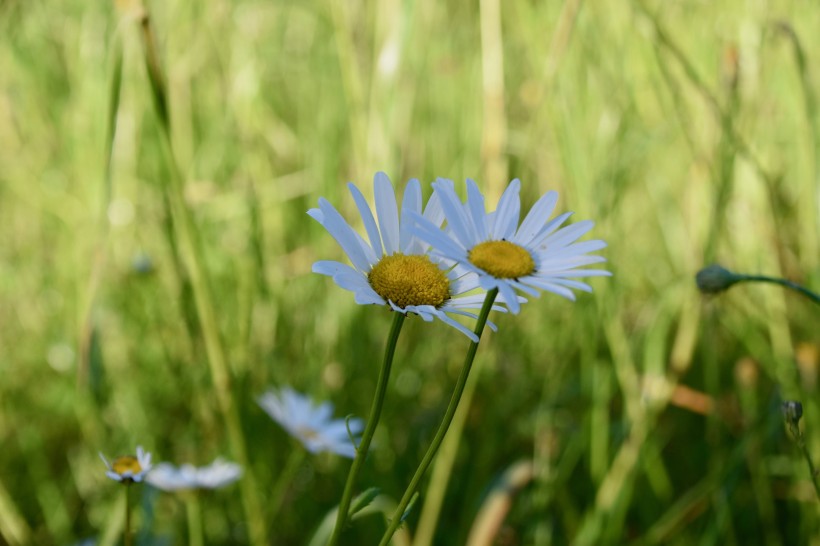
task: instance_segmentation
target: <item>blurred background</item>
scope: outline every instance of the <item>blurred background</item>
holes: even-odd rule
[[[0,544],[115,544],[122,527],[120,486],[106,478],[98,453],[124,454],[141,444],[159,460],[205,464],[218,456],[235,457],[213,384],[210,341],[221,345],[250,466],[245,477],[260,497],[269,544],[304,544],[341,496],[350,461],[332,456],[310,456],[254,403],[268,386],[288,386],[335,404],[337,416],[367,414],[391,318],[385,309],[357,306],[351,295],[309,269],[316,259],[346,259],[334,241],[304,213],[323,195],[350,219],[358,217],[345,185],[352,180],[370,197],[374,172],[385,170],[401,193],[408,178],[420,178],[426,196],[435,177],[474,178],[493,204],[511,178],[521,178],[524,209],[550,188],[560,192],[559,209],[596,222],[591,237],[605,240],[611,279],[592,279],[593,292],[572,303],[548,294],[526,305],[518,316],[495,316],[500,331],[484,336],[471,379],[472,399],[460,414],[451,467],[442,466],[405,524],[417,544],[466,544],[505,470],[525,469],[501,512],[502,524],[469,544],[818,544],[819,505],[805,461],[783,423],[779,405],[785,399],[802,400],[807,449],[820,462],[818,306],[774,286],[744,284],[716,297],[699,295],[693,274],[713,261],[737,271],[781,276],[820,290],[820,119],[817,112],[820,7],[804,0],[651,1],[307,1],[112,2],[0,0],[0,446]],[[443,414],[468,343],[452,328],[411,318],[402,333],[381,425],[359,487],[378,486],[387,498],[399,499]],[[184,505],[173,496],[139,485],[138,544],[185,544],[189,539]],[[201,495],[206,544],[248,544],[248,524],[238,485]],[[376,544],[384,519],[371,515],[352,526],[346,544]],[[206,280],[193,276],[178,215],[188,219]],[[216,339],[201,315],[202,285],[211,293]],[[155,106],[156,82],[167,85],[166,120]],[[154,44],[158,66],[147,64],[145,43]],[[163,127],[170,127],[171,160]]]

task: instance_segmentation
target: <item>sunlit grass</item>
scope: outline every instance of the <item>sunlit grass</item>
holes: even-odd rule
[[[216,310],[216,321],[256,487],[272,544],[305,543],[339,499],[349,463],[325,454],[288,463],[299,445],[271,422],[254,401],[269,385],[288,385],[334,403],[339,412],[366,415],[391,317],[386,310],[363,309],[309,268],[313,260],[344,257],[305,212],[323,195],[346,213],[356,210],[344,186],[349,179],[366,189],[374,172],[384,169],[398,186],[417,176],[427,193],[434,177],[473,178],[491,195],[519,176],[526,209],[549,188],[561,192],[560,208],[594,220],[615,278],[591,281],[595,291],[574,304],[544,295],[516,316],[498,316],[499,334],[487,333],[476,359],[474,393],[442,502],[435,543],[463,544],[495,480],[521,460],[533,461],[533,480],[514,498],[501,535],[509,544],[622,543],[806,543],[817,533],[817,500],[804,464],[781,424],[780,400],[802,400],[807,448],[820,461],[817,307],[773,286],[742,285],[721,296],[703,299],[694,287],[694,272],[715,259],[735,271],[780,276],[820,288],[820,181],[815,59],[820,10],[805,3],[502,2],[499,37],[485,5],[425,1],[410,3],[152,2],[149,6],[168,91],[173,146]],[[0,1],[0,234],[0,540],[12,544],[73,544],[89,537],[113,545],[122,527],[119,490],[111,486],[96,452],[120,454],[141,443],[160,460],[204,464],[232,451],[214,388],[195,297],[163,193],[170,175],[150,94],[137,22],[110,3]],[[468,342],[456,331],[410,318],[403,329],[382,421],[360,483],[399,498],[440,421]],[[185,506],[143,485],[136,543],[187,542]],[[201,499],[206,544],[236,544],[249,539],[238,485]],[[108,114],[118,43],[122,48],[122,76],[109,183],[106,177]],[[376,543],[385,525],[371,515],[351,528],[349,544]],[[276,516],[268,501],[286,467],[296,466]],[[414,536],[426,494],[406,525]],[[487,71],[501,71],[503,78],[485,81]],[[499,46],[502,63],[486,56]]]

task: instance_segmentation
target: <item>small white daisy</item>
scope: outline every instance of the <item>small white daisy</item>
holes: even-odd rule
[[[105,464],[107,468],[106,475],[113,480],[124,483],[141,482],[152,467],[151,462],[151,454],[144,451],[139,445],[136,449],[136,456],[127,455],[118,457],[110,462],[100,451],[99,456]]]
[[[609,271],[579,268],[592,264],[606,261],[604,257],[587,254],[606,247],[606,242],[596,240],[574,243],[594,226],[593,221],[583,221],[558,229],[573,213],[565,213],[550,221],[559,195],[552,190],[539,198],[519,227],[520,205],[518,178],[512,181],[500,199],[497,211],[490,213],[485,212],[484,198],[473,181],[467,179],[467,204],[462,203],[451,184],[438,182],[433,184],[435,193],[439,198],[447,220],[447,231],[443,232],[438,226],[419,215],[414,215],[415,225],[410,231],[434,247],[432,254],[460,264],[463,268],[478,274],[480,287],[488,291],[496,287],[513,314],[520,311],[515,289],[537,298],[541,290],[550,291],[574,301],[575,297],[572,288],[592,292],[588,284],[568,278],[575,277],[610,276]]]
[[[434,194],[422,212],[422,196],[419,180],[411,179],[404,192],[400,218],[394,189],[387,175],[379,171],[374,178],[374,192],[377,221],[361,192],[351,182],[348,186],[362,219],[369,242],[356,232],[327,200],[320,198],[319,208],[309,210],[308,214],[320,223],[336,240],[348,256],[354,267],[335,261],[318,261],[312,266],[314,272],[330,276],[341,287],[354,293],[356,303],[387,306],[396,312],[416,314],[428,322],[436,318],[456,328],[472,340],[477,342],[477,335],[448,315],[453,314],[476,318],[476,314],[465,309],[480,309],[485,295],[473,292],[479,287],[477,275],[442,258],[431,258],[428,244],[413,234],[410,229],[413,215],[421,216],[437,230],[444,220],[444,213],[438,199]],[[441,179],[439,185],[452,187],[452,182]],[[506,311],[504,307],[494,305],[493,310]],[[497,302],[506,303],[505,293]]]
[[[328,451],[351,458],[355,457],[356,450],[348,434],[348,426],[352,434],[359,434],[364,428],[363,420],[356,418],[348,420],[347,425],[344,419],[332,419],[333,406],[329,401],[316,406],[310,398],[298,393],[289,387],[284,387],[278,392],[270,390],[258,397],[257,402],[266,413],[296,438],[312,453]]]
[[[164,462],[159,464],[150,471],[146,478],[146,482],[155,487],[167,492],[196,489],[215,489],[223,487],[236,481],[242,476],[242,468],[239,464],[227,462],[221,459],[216,459],[212,464],[198,468],[189,464],[184,464],[178,467],[170,463]]]

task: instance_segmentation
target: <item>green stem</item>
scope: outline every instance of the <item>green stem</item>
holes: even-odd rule
[[[801,294],[817,304],[820,304],[820,295],[817,294],[794,282],[785,279],[770,277],[762,275],[740,275],[740,278],[738,282],[748,281],[767,282],[783,286]]]
[[[804,457],[807,463],[814,488],[819,500],[820,498],[820,483],[818,483],[818,478],[817,471],[813,463],[811,456],[805,443],[801,437],[799,443]]]
[[[185,497],[186,511],[189,534],[189,546],[204,546],[204,539],[200,504],[198,491],[192,491]]]
[[[405,317],[403,313],[395,312],[394,318],[388,338],[384,356],[384,360],[378,377],[376,391],[371,406],[369,417],[348,476],[347,480],[339,506],[336,522],[333,533],[327,546],[334,546],[338,543],[346,524],[356,481],[363,465],[373,436],[379,421],[390,373],[396,345]]]
[[[132,542],[131,537],[131,497],[130,493],[131,485],[130,483],[126,483],[125,496],[126,494],[125,515],[124,538],[124,546],[131,546]]]
[[[474,332],[478,336],[479,340],[470,344],[466,357],[448,406],[441,423],[432,442],[415,473],[400,502],[389,521],[388,527],[380,542],[380,546],[386,546],[405,518],[405,512],[413,497],[418,487],[420,482],[436,454],[446,434],[455,414],[462,396],[490,310],[498,293],[498,289],[492,289],[487,294],[478,318]]]
[[[811,455],[808,450],[803,433],[799,430],[799,425],[795,424],[789,423],[790,430],[796,441],[807,464],[813,485],[818,498],[820,500],[820,482],[818,482],[818,474],[813,462]]]

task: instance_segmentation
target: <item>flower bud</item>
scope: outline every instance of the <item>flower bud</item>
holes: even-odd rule
[[[781,410],[788,425],[797,426],[803,414],[803,410],[801,402],[797,401],[793,401],[784,401],[781,405]]]
[[[743,278],[717,264],[713,264],[701,270],[697,273],[695,278],[698,288],[702,293],[709,294],[719,293],[727,289]]]

